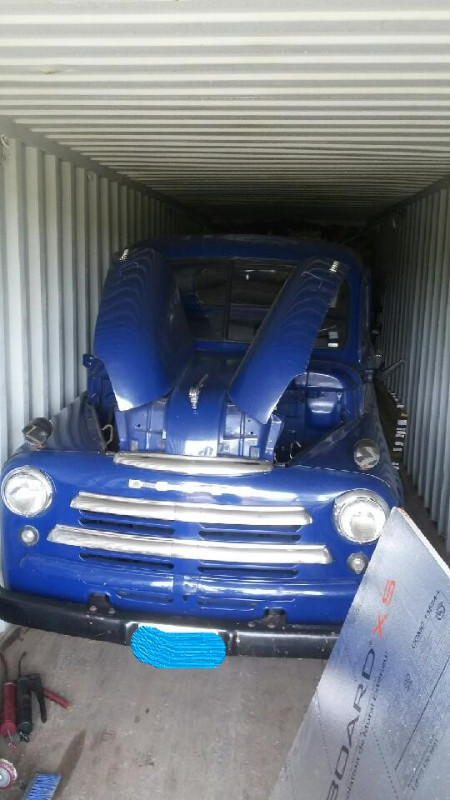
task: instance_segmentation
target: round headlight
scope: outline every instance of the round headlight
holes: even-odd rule
[[[31,517],[38,515],[47,509],[51,503],[53,494],[52,484],[47,476],[37,468],[26,466],[11,471],[5,477],[2,484],[2,499],[8,509],[14,513],[22,516]]]
[[[389,508],[386,502],[377,494],[369,490],[361,489],[346,492],[339,496],[335,501],[333,512],[334,523],[339,533],[350,541],[362,544],[373,542],[379,537],[389,513]]]

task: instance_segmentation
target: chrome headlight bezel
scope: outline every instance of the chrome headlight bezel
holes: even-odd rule
[[[41,469],[27,465],[25,465],[12,470],[6,474],[2,482],[1,489],[1,495],[3,503],[10,512],[22,517],[30,518],[35,517],[45,512],[50,506],[53,500],[54,488],[50,479]],[[13,503],[11,499],[11,483],[21,477],[25,481],[30,479],[35,482],[39,481],[42,492],[42,499],[39,505],[35,506],[30,509]]]
[[[389,506],[381,496],[372,490],[364,489],[354,489],[343,493],[335,499],[333,510],[333,522],[338,533],[349,542],[360,545],[371,544],[377,541],[382,531],[390,512]],[[354,512],[353,517],[358,516],[362,517],[361,510],[365,507],[367,517],[373,519],[374,527],[372,534],[363,533],[362,525],[358,534],[351,528],[351,510],[353,506]]]

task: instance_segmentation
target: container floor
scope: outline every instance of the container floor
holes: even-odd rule
[[[28,651],[26,671],[40,671],[47,687],[73,701],[72,711],[48,703],[49,718],[45,726],[38,722],[29,743],[20,745],[17,754],[12,754],[2,739],[0,756],[14,761],[21,781],[27,781],[35,771],[62,772],[63,781],[56,797],[68,800],[117,800],[124,798],[174,800],[263,800],[267,798],[286,757],[324,666],[322,661],[229,658],[216,670],[161,671],[138,662],[129,648],[29,630],[7,648],[6,654],[12,666],[22,651]],[[18,800],[23,794],[18,784],[2,793],[2,797]]]

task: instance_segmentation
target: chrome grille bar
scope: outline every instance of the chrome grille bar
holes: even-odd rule
[[[201,524],[216,524],[258,526],[264,527],[271,526],[281,527],[288,526],[300,527],[312,523],[310,515],[300,506],[255,506],[178,502],[164,501],[80,492],[71,502],[71,507],[84,512],[135,517],[143,519],[162,520],[173,522],[191,522]]]
[[[50,542],[83,548],[174,559],[179,558],[227,563],[270,564],[328,564],[332,562],[331,554],[325,545],[317,544],[265,544],[207,541],[195,539],[177,539],[162,537],[152,537],[68,526],[59,524],[52,529],[48,536]]]
[[[160,471],[199,476],[200,475],[209,475],[237,477],[250,474],[271,472],[273,465],[270,461],[258,460],[252,460],[244,458],[222,457],[203,457],[141,452],[119,452],[114,455],[114,463],[149,470]]]

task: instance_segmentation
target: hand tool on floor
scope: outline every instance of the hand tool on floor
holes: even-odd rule
[[[62,776],[60,774],[40,773],[36,773],[22,800],[52,800],[56,792]]]
[[[69,701],[48,689],[44,688],[44,694],[45,698],[67,710],[71,709],[71,705]]]
[[[3,653],[0,653],[0,660],[3,666],[4,674],[4,680],[1,691],[2,701],[2,707],[0,715],[0,735],[8,739],[10,746],[15,747],[15,742],[14,738],[17,732],[16,719],[16,685],[14,681],[10,681],[7,661]]]
[[[32,708],[32,695],[35,694],[39,704],[41,719],[44,724],[47,720],[47,714],[45,700],[46,698],[66,709],[70,709],[70,704],[66,699],[43,687],[41,677],[38,673],[34,673],[22,676],[22,662],[26,654],[24,652],[19,659],[18,669],[17,692],[17,731],[20,737],[24,741],[28,741],[33,729]]]
[[[41,719],[44,724],[47,720],[47,713],[43,686],[39,674],[31,674],[22,676],[21,670],[22,660],[26,654],[24,652],[19,660],[17,686],[17,732],[22,740],[28,741],[33,729],[32,710],[32,694],[35,694],[39,704]]]

